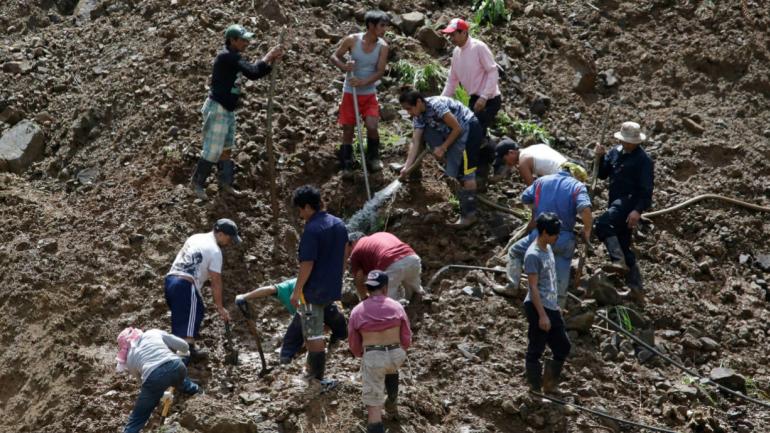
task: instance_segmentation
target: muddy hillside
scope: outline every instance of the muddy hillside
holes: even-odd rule
[[[403,162],[412,127],[397,103],[399,85],[416,80],[430,93],[441,89],[452,48],[436,31],[454,17],[473,18],[470,1],[200,0],[6,0],[0,2],[0,362],[0,432],[121,432],[139,389],[137,381],[114,372],[115,338],[124,326],[170,329],[162,279],[187,236],[209,230],[216,218],[229,217],[238,223],[245,242],[224,252],[224,302],[233,318],[234,345],[240,351],[240,365],[225,365],[224,328],[206,287],[202,345],[211,351],[208,362],[193,365],[189,374],[205,387],[204,395],[177,397],[163,426],[156,412],[146,432],[362,432],[366,428],[358,361],[342,343],[329,357],[326,373],[342,382],[335,391],[310,402],[303,399],[303,357],[261,378],[256,345],[234,303],[235,295],[297,274],[296,248],[303,226],[288,201],[293,188],[310,182],[321,188],[328,211],[347,219],[367,201],[361,169],[351,183],[337,173],[335,151],[342,134],[335,121],[343,76],[328,60],[341,37],[362,28],[364,11],[380,7],[394,18],[385,37],[391,48],[388,71],[379,88],[384,165]],[[504,104],[494,136],[509,135],[526,145],[547,139],[558,151],[590,167],[596,140],[606,142],[624,120],[638,121],[650,137],[644,146],[655,162],[654,212],[704,193],[718,194],[770,207],[770,4],[765,0],[507,1],[495,25],[475,25],[472,34],[488,43],[505,72],[501,82]],[[563,400],[626,419],[679,432],[770,432],[769,213],[709,199],[646,220],[634,236],[648,295],[643,307],[619,298],[623,283],[601,273],[606,249],[596,241],[581,282],[567,308],[573,350],[564,371]],[[614,432],[642,430],[529,396],[523,375],[527,324],[519,298],[498,297],[491,288],[506,282],[500,273],[449,270],[432,282],[427,298],[408,307],[416,337],[401,378],[400,418],[385,420],[389,432]],[[525,188],[518,175],[491,184],[485,196],[504,210],[482,206],[480,223],[462,232],[449,231],[443,223],[457,217],[457,204],[434,159],[427,158],[421,181],[407,183],[381,208],[370,229],[388,230],[410,244],[423,259],[423,286],[445,264],[505,266],[504,249],[510,237],[525,221],[518,195]],[[207,94],[212,60],[230,23],[240,23],[257,34],[246,55],[256,60],[277,42],[281,29],[286,28],[286,55],[277,74],[273,139],[277,154],[278,224],[271,222],[265,122],[269,79],[245,82],[238,127],[235,183],[245,197],[221,195],[211,180],[208,202],[195,201],[188,182],[201,148],[201,107]],[[278,302],[253,302],[269,365],[278,365],[278,346],[291,317]],[[729,395],[618,333],[598,317],[605,314],[699,377],[711,378],[761,403]],[[396,178],[386,169],[370,179],[377,191]],[[594,215],[606,209],[606,182],[599,182]],[[346,292],[346,315],[357,300]]]

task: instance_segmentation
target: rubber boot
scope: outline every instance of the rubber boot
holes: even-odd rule
[[[211,171],[214,164],[202,158],[200,158],[193,173],[191,180],[193,191],[197,198],[204,200],[208,200],[205,190],[206,186],[206,181]]]
[[[367,433],[385,433],[385,430],[384,425],[381,421],[377,423],[369,424],[367,426]]]
[[[530,387],[531,391],[541,392],[542,382],[542,369],[540,364],[533,364],[527,363],[525,366],[525,372],[527,381]]]
[[[558,394],[558,387],[560,380],[561,373],[564,363],[563,361],[549,360],[545,362],[545,366],[542,383],[542,389],[545,394]]]
[[[521,258],[510,258],[506,268],[508,280],[509,280],[506,286],[497,286],[493,287],[493,291],[498,294],[504,296],[513,297],[517,295],[519,287],[523,264]]]
[[[399,373],[392,374],[385,374],[385,387],[387,394],[387,398],[385,402],[385,409],[389,414],[393,416],[397,416],[397,403],[398,395],[399,377]]]
[[[601,267],[607,272],[623,275],[628,274],[629,269],[625,261],[624,254],[620,245],[618,238],[614,236],[610,236],[605,239],[604,242],[611,260],[611,264]]]
[[[367,168],[372,172],[377,172],[382,171],[383,165],[380,159],[380,154],[379,150],[380,146],[380,141],[378,137],[377,139],[371,138],[367,138],[367,142],[366,157]]]
[[[630,267],[628,274],[626,276],[626,284],[630,290],[629,296],[630,300],[639,305],[644,305],[645,301],[643,285],[643,282],[639,266],[636,263]]]
[[[237,197],[239,197],[243,194],[233,188],[235,165],[234,161],[229,159],[219,161],[217,165],[219,173],[219,182],[220,190]]]
[[[339,168],[342,172],[343,179],[351,179],[353,176],[353,148],[352,144],[342,144],[339,151]]]
[[[452,228],[459,229],[465,229],[471,226],[477,222],[476,191],[462,189],[458,193],[460,205],[460,218],[454,223],[450,225]]]
[[[196,363],[207,360],[209,355],[208,351],[204,348],[200,348],[194,344],[190,344],[189,347],[190,356],[189,357],[190,362]]]

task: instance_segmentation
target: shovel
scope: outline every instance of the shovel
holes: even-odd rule
[[[262,368],[258,375],[259,377],[263,377],[271,372],[273,369],[272,367],[268,368],[266,362],[261,342],[261,336],[252,318],[248,302],[243,304],[239,304],[238,306],[245,318],[247,323],[250,334],[255,338],[261,362]]]
[[[229,322],[225,322],[225,342],[224,346],[226,354],[225,359],[226,364],[234,365],[238,365],[238,357],[239,353],[234,347],[232,340],[232,335]]]

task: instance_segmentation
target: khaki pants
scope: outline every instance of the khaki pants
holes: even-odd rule
[[[365,351],[363,356],[361,369],[362,377],[362,401],[367,406],[383,406],[386,398],[385,383],[385,375],[397,373],[399,369],[406,359],[406,352],[400,348],[389,350],[373,350]]]
[[[388,297],[397,300],[404,299],[411,300],[414,294],[423,292],[421,285],[421,260],[419,256],[415,255],[409,255],[391,264],[385,271],[389,278],[388,289]]]

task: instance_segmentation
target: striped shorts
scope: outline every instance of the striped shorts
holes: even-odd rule
[[[234,146],[236,122],[235,113],[227,110],[220,104],[208,97],[201,110],[203,117],[203,124],[202,128],[203,136],[203,146],[201,154],[201,158],[213,163],[218,162],[223,151],[232,149]]]

